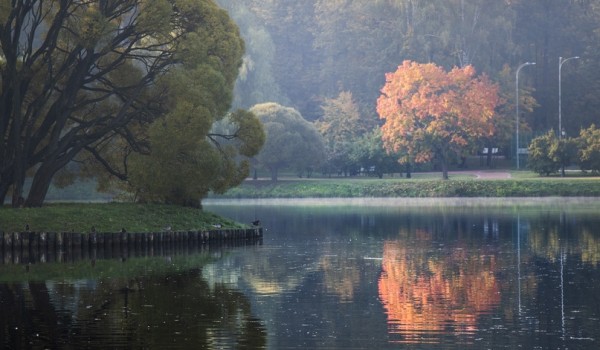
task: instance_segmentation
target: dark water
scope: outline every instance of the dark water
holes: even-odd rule
[[[266,230],[262,244],[178,252],[164,256],[131,258],[126,260],[79,261],[30,265],[0,265],[0,348],[76,348],[305,349],[517,349],[599,349],[600,341],[600,201],[555,199],[536,202],[521,200],[400,200],[351,201],[243,201],[206,203],[205,208],[246,223],[259,218]]]

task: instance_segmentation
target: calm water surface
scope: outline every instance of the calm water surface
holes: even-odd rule
[[[369,200],[208,201],[204,208],[246,223],[259,218],[266,231],[262,242],[242,246],[193,249],[184,246],[158,254],[121,257],[108,255],[105,260],[65,259],[61,263],[9,264],[6,255],[0,268],[0,348],[146,348],[235,349],[515,349],[600,349],[600,200],[553,199],[548,201],[516,200],[453,200],[373,199]]]

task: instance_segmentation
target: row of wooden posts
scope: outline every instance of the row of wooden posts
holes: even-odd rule
[[[63,252],[70,256],[74,254],[86,256],[81,252],[101,251],[110,254],[128,255],[133,252],[157,252],[167,249],[182,247],[198,247],[224,244],[229,245],[247,241],[254,241],[262,239],[263,231],[261,227],[242,229],[221,229],[205,231],[179,231],[136,233],[123,232],[113,233],[104,233],[96,232],[86,233],[64,232],[0,232],[0,254],[5,258],[10,257],[11,262],[20,255],[29,257],[23,260],[17,258],[21,263],[30,259],[36,261],[47,253],[51,255],[59,255]]]
[[[64,232],[0,232],[0,249],[16,249],[34,247],[55,247],[64,249],[111,245],[127,245],[132,246],[137,245],[141,246],[160,245],[164,243],[204,243],[255,238],[262,238],[262,228],[250,228],[246,229],[225,229],[202,231],[178,231],[139,233],[120,232],[116,233],[104,233],[96,232],[86,233]]]

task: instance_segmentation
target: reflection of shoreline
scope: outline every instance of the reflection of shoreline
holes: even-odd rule
[[[495,256],[481,255],[476,252],[472,255],[464,249],[457,249],[446,255],[443,251],[432,255],[430,251],[416,247],[409,249],[399,241],[389,241],[384,244],[383,271],[379,281],[379,294],[387,313],[389,333],[398,335],[400,339],[395,341],[406,343],[437,343],[441,337],[449,333],[461,337],[472,335],[478,330],[477,321],[480,315],[488,313],[500,303],[499,284],[494,275],[496,268]]]
[[[188,258],[174,257],[171,263],[162,258],[140,259],[132,268],[133,260],[126,263],[102,261],[95,266],[95,271],[103,264],[111,264],[119,270],[134,269],[132,273],[125,275],[87,274],[79,279],[61,278],[22,282],[0,282],[0,303],[2,310],[0,317],[0,348],[15,349],[27,348],[38,349],[211,349],[234,349],[237,344],[253,344],[258,349],[266,349],[267,333],[262,320],[256,317],[250,305],[250,300],[241,292],[223,285],[212,291],[198,275],[203,263],[198,256]],[[157,271],[159,265],[174,265],[168,269]],[[105,272],[111,266],[105,266]]]

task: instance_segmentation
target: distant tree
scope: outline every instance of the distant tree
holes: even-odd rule
[[[421,64],[405,60],[395,72],[386,74],[386,83],[382,89],[377,106],[377,111],[381,119],[385,120],[382,130],[384,145],[389,152],[403,153],[419,164],[436,159],[441,165],[444,180],[448,178],[448,165],[481,138],[491,136],[496,132],[494,124],[495,109],[499,101],[497,86],[491,83],[486,76],[476,77],[473,67],[455,68],[448,72],[433,64]]]
[[[284,105],[288,100],[279,87],[279,83],[275,77],[273,72],[276,48],[264,21],[251,11],[249,2],[237,0],[215,0],[226,9],[239,27],[243,38],[247,44],[242,66],[235,86],[233,106],[237,108],[249,108],[253,105],[267,101],[273,101]]]
[[[565,175],[565,168],[571,165],[577,160],[579,143],[577,139],[569,137],[562,137],[564,138],[557,139],[548,150],[550,158],[560,166],[561,176],[564,177]]]
[[[579,159],[581,170],[590,170],[596,173],[600,173],[600,130],[593,123],[589,128],[581,130],[579,138]]]
[[[325,99],[322,108],[323,113],[322,117],[315,122],[317,128],[323,136],[326,143],[328,164],[325,167],[340,172],[348,172],[351,166],[350,155],[354,144],[368,129],[367,122],[362,118],[357,105],[354,101],[351,92],[345,91],[339,94],[337,98],[329,99]]]
[[[385,174],[399,171],[400,164],[398,162],[398,156],[394,154],[388,154],[384,148],[382,139],[381,128],[376,128],[371,131],[364,134],[352,145],[352,149],[350,155],[350,159],[356,164],[380,178]]]
[[[546,134],[533,139],[530,144],[528,150],[528,167],[535,172],[541,175],[549,175],[558,172],[560,165],[552,155],[551,156],[550,150],[557,147],[558,139],[552,129]]]
[[[565,57],[580,56],[581,60],[573,60],[563,66],[561,75],[563,92],[562,101],[563,114],[571,116],[568,123],[562,123],[568,135],[576,135],[580,129],[588,126],[591,121],[595,122],[599,105],[597,99],[599,86],[597,84],[600,65],[598,47],[598,30],[600,22],[600,8],[596,1],[519,0],[510,3],[516,14],[512,33],[515,43],[514,49],[518,56],[522,57],[521,62],[535,59],[536,65],[532,73],[535,74],[534,86],[535,90],[533,95],[540,104],[527,119],[529,124],[533,130],[557,129],[556,112],[558,105],[557,93],[559,56]]]
[[[253,106],[249,111],[256,115],[263,124],[266,135],[266,140],[263,148],[256,158],[259,164],[270,171],[272,181],[277,181],[279,169],[292,168],[300,173],[314,169],[320,165],[324,159],[325,147],[323,139],[313,124],[305,120],[297,110],[274,103],[264,103]]]
[[[0,203],[12,190],[13,206],[41,206],[51,182],[57,173],[73,160],[94,162],[96,171],[88,172],[93,176],[107,172],[114,178],[126,181],[129,155],[134,152],[146,153],[155,148],[148,144],[148,128],[151,123],[177,109],[174,114],[182,116],[187,109],[193,125],[203,124],[195,138],[205,139],[213,121],[223,117],[230,106],[231,94],[243,53],[243,42],[236,27],[226,13],[209,0],[148,0],[78,1],[22,0],[0,5]],[[167,74],[178,74],[182,69],[197,79],[184,88],[189,92],[201,95],[204,111],[197,113],[199,106],[180,106],[173,102],[174,85],[159,83]],[[23,193],[27,175],[33,176],[28,194]]]

